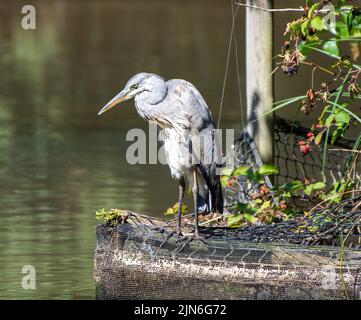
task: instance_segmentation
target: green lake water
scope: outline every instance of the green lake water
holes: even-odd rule
[[[25,30],[21,28],[21,7],[29,2],[22,1],[0,1],[0,235],[0,298],[41,299],[82,299],[95,297],[95,285],[92,277],[95,242],[95,211],[102,207],[109,208],[118,207],[158,216],[177,200],[177,183],[171,180],[168,168],[161,165],[129,165],[124,156],[129,144],[124,137],[130,128],[147,128],[145,122],[138,117],[132,103],[128,102],[101,117],[96,116],[97,111],[116,94],[132,75],[141,71],[158,73],[167,78],[184,78],[194,83],[209,104],[215,118],[217,118],[225,67],[231,20],[230,4],[226,1],[151,1],[45,1],[31,1],[37,11],[37,30]],[[241,129],[241,112],[236,84],[235,62],[232,54],[221,123],[223,128]],[[290,79],[279,73],[276,77],[276,98],[283,98],[301,94],[308,86],[302,77],[295,79],[290,89]],[[36,290],[24,290],[21,286],[23,265],[33,265],[36,270]],[[237,24],[237,31],[241,77],[244,73],[244,17],[242,9]],[[277,16],[275,48],[280,49],[282,41],[282,29],[288,17]],[[293,116],[294,109],[283,114]],[[288,1],[277,1],[280,7]]]

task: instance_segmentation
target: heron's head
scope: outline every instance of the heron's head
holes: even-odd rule
[[[124,101],[131,99],[135,97],[139,94],[146,91],[150,92],[154,92],[155,88],[159,86],[164,83],[164,79],[154,74],[148,73],[138,73],[129,80],[122,91],[121,91],[101,109],[97,114],[100,115],[114,107]]]

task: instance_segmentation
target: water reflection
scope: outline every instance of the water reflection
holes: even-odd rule
[[[0,198],[1,218],[0,267],[1,273],[0,298],[94,298],[94,284],[92,280],[95,218],[93,213],[100,207],[119,207],[160,215],[176,198],[176,184],[170,180],[168,168],[159,165],[145,166],[131,166],[126,163],[125,154],[127,146],[125,135],[129,128],[147,126],[137,116],[131,104],[124,105],[122,109],[98,119],[96,112],[124,83],[132,74],[144,70],[161,74],[167,77],[183,77],[195,83],[213,108],[217,107],[224,68],[226,37],[229,27],[229,8],[216,1],[208,2],[207,6],[188,2],[164,1],[152,2],[151,7],[143,1],[34,1],[38,14],[37,31],[23,31],[20,26],[22,1],[0,3],[0,167],[1,183]],[[37,291],[26,291],[21,288],[21,267],[27,264],[33,264],[37,271]],[[238,126],[239,108],[236,113],[227,112],[224,117],[225,123],[231,118]],[[230,89],[226,103],[236,98],[235,89]]]
[[[151,5],[146,1],[44,1],[33,1],[38,13],[37,31],[23,31],[20,26],[22,1],[0,2],[0,175],[1,179],[0,200],[0,231],[2,238],[0,245],[0,298],[94,298],[94,284],[92,279],[94,240],[95,211],[101,207],[118,207],[158,215],[177,198],[177,186],[170,178],[168,168],[159,165],[131,166],[126,163],[125,154],[127,146],[125,135],[128,129],[135,127],[146,128],[146,123],[139,119],[130,102],[99,119],[96,114],[100,107],[119,90],[130,76],[141,71],[156,72],[167,78],[181,77],[193,82],[203,94],[216,118],[224,72],[230,25],[230,7],[221,1],[152,1]],[[239,99],[237,90],[235,68],[232,61],[227,88],[221,127],[241,129]],[[21,290],[21,267],[26,264],[33,264],[37,271],[37,291]],[[243,10],[238,25],[241,75],[244,71]],[[288,78],[276,88],[278,98],[292,95],[292,90],[284,91]],[[275,45],[280,47],[280,39]]]

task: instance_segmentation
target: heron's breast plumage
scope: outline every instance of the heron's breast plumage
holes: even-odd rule
[[[189,149],[188,145],[189,143],[188,139],[181,138],[177,132],[172,129],[167,129],[167,127],[164,131],[164,149],[166,157],[167,163],[170,169],[172,177],[176,179],[180,179],[181,177],[185,177],[191,166],[189,154]]]

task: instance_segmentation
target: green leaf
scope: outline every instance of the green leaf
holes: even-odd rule
[[[320,133],[315,137],[315,143],[316,145],[320,145],[322,142],[323,135],[324,134]]]
[[[313,16],[316,10],[318,10],[320,6],[320,3],[314,3],[316,4],[312,5],[308,12],[308,18],[311,18],[309,19],[313,18]]]
[[[340,7],[346,4],[348,0],[339,0],[337,6]]]
[[[353,9],[352,11],[351,9],[347,17],[347,27],[349,32],[351,36],[359,36],[361,33],[361,28],[360,30],[361,24],[361,14],[359,10],[357,9]]]
[[[326,25],[325,27],[323,19],[320,16],[316,16],[316,17],[312,19],[310,24],[311,28],[315,29],[319,31],[326,29]]]
[[[298,48],[303,56],[307,57],[311,50],[309,47],[311,45],[307,42],[301,42],[303,43],[299,44]]]
[[[227,187],[228,186],[229,176],[222,176],[221,179],[221,183],[223,187]]]
[[[267,201],[263,202],[263,203],[260,208],[260,211],[264,211],[263,210],[271,207],[271,201]]]
[[[339,127],[333,132],[331,141],[331,145],[333,145],[336,140],[340,137],[343,136],[345,129],[341,127]]]
[[[286,190],[290,190],[292,192],[296,191],[301,190],[305,187],[304,186],[302,182],[298,180],[296,180],[285,184],[285,188]]]
[[[233,168],[226,168],[222,170],[222,175],[228,177],[230,177],[231,176],[233,172]]]
[[[249,210],[249,205],[245,203],[240,203],[240,202],[238,203],[232,208],[240,212],[244,212],[248,210]]]
[[[178,213],[179,204],[177,203],[173,205],[173,207],[168,208],[166,212],[165,211],[164,215],[173,215],[177,213]],[[182,207],[182,213],[186,214],[188,213],[188,209],[187,205],[183,204]]]
[[[325,124],[326,126],[330,127],[332,125],[334,121],[336,116],[334,115],[336,114],[332,114],[326,119]]]
[[[350,38],[350,34],[347,27],[346,23],[341,21],[337,21],[336,24],[336,28],[337,32],[341,39],[346,39]]]
[[[256,223],[258,219],[250,214],[246,213],[244,213],[243,216],[243,218],[247,221],[251,223]]]
[[[323,46],[323,50],[327,52],[328,54],[336,56],[340,56],[338,55],[340,54],[338,45],[336,41],[326,41]]]
[[[338,61],[332,64],[333,69],[334,68],[338,67],[342,67],[350,69],[353,67],[353,63],[348,55],[344,55],[346,56],[341,57]]]
[[[344,111],[341,111],[337,113],[335,117],[335,120],[337,124],[346,124],[348,125],[350,123],[351,119],[350,115]]]
[[[270,175],[277,174],[279,173],[279,169],[275,166],[271,164],[265,164],[258,168],[257,173],[261,175]]]
[[[310,22],[311,21],[307,20],[301,24],[301,30],[302,34],[306,35],[304,34],[308,33],[309,26],[310,24]]]
[[[234,171],[233,175],[236,177],[241,176],[247,176],[249,174],[250,170],[250,168],[245,166],[239,166],[241,167],[237,167]]]
[[[320,38],[315,34],[311,36],[312,35],[309,35],[307,37],[307,41],[312,44],[319,44],[320,40]]]
[[[96,212],[96,219],[99,219],[97,220],[104,218],[107,212],[106,212],[105,208],[103,208],[97,211]]]
[[[309,196],[311,195],[313,191],[320,190],[324,189],[326,186],[326,184],[322,182],[315,182],[317,183],[310,184],[305,188],[304,193]]]
[[[241,214],[235,214],[230,216],[229,216],[225,219],[227,219],[227,223],[229,227],[239,227],[240,222],[242,221],[243,217]]]
[[[168,208],[164,214],[165,215],[174,215],[176,212],[175,213],[173,208]]]
[[[356,114],[349,110],[350,109],[345,108],[345,104],[341,104],[341,105],[337,103],[330,101],[329,103],[331,104],[340,110],[343,110],[344,111],[354,118],[361,124],[361,118]]]
[[[302,31],[301,33],[301,27],[302,21],[294,21],[290,23],[290,28],[295,35],[297,36],[301,35]]]
[[[337,128],[333,133],[332,136],[331,144],[335,144],[334,143],[338,138],[343,136],[350,123],[351,119],[350,115],[346,112],[342,110],[338,110],[337,114],[336,112],[335,120],[338,127]],[[347,107],[347,104],[343,104],[343,107]]]

